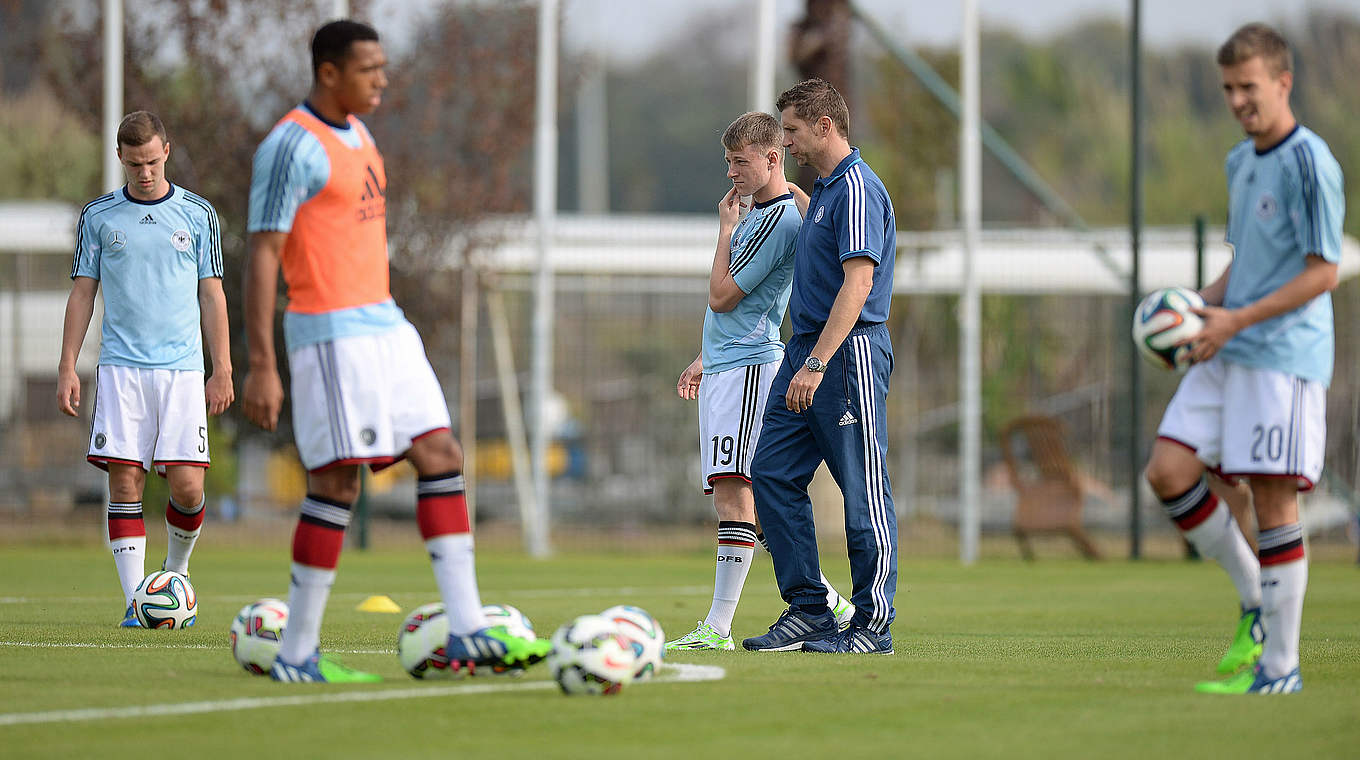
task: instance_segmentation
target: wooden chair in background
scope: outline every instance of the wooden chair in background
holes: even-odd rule
[[[1069,456],[1062,424],[1054,418],[1043,416],[1024,416],[1007,423],[1000,434],[1000,443],[1011,482],[1018,493],[1012,530],[1025,560],[1033,560],[1034,556],[1029,540],[1030,535],[1041,533],[1063,533],[1070,537],[1082,554],[1089,559],[1100,559],[1099,551],[1082,527],[1082,513],[1086,491],[1084,480]],[[1017,456],[1016,438],[1023,440],[1027,458]]]

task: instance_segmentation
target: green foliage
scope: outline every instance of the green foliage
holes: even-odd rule
[[[61,200],[80,205],[98,193],[102,168],[99,158],[101,152],[99,135],[86,129],[65,104],[45,88],[34,88],[19,96],[0,96],[0,143],[6,147],[0,153],[0,175],[6,178],[0,197],[11,199]]]

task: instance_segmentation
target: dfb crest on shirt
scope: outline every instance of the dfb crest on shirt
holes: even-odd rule
[[[1278,210],[1278,205],[1277,201],[1271,193],[1267,192],[1261,195],[1257,200],[1255,208],[1256,214],[1260,220],[1266,221],[1274,217]]]
[[[171,236],[171,242],[173,247],[178,251],[182,253],[188,251],[191,245],[192,240],[190,235],[187,230],[180,229],[175,231]]]
[[[823,217],[825,209],[825,205],[820,205],[817,210],[813,220],[814,224],[816,223],[820,223]]]

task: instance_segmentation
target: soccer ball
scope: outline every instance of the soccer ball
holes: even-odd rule
[[[1201,296],[1192,290],[1180,286],[1154,291],[1144,298],[1135,312],[1132,329],[1132,337],[1139,351],[1150,363],[1161,368],[1184,372],[1191,364],[1191,345],[1175,345],[1194,336],[1203,328],[1203,319],[1192,312],[1191,308],[1203,308],[1205,304]]]
[[[413,677],[419,679],[451,678],[454,674],[445,651],[450,629],[443,602],[435,602],[418,607],[410,613],[401,625],[397,641],[398,657],[403,668]]]
[[[289,613],[287,604],[279,599],[267,598],[247,605],[238,612],[229,629],[229,641],[234,658],[246,671],[258,675],[264,675],[268,673],[277,655]]]
[[[631,642],[624,636],[620,625],[611,619],[600,615],[583,615],[558,629],[552,638],[553,649],[548,659],[548,666],[564,694],[572,695],[581,694],[602,695],[617,694],[632,678],[637,669],[637,654]]]
[[[135,615],[142,627],[171,629],[191,627],[196,621],[196,594],[187,577],[177,572],[160,570],[147,575],[133,592],[132,604]]]
[[[483,606],[482,611],[486,616],[490,626],[504,625],[510,634],[528,640],[536,640],[536,634],[531,621],[518,609],[510,605],[491,604]]]
[[[625,638],[629,640],[635,650],[637,665],[634,675],[634,680],[645,680],[651,678],[661,666],[664,653],[665,638],[661,625],[651,615],[641,608],[630,605],[615,605],[600,614],[618,624]]]

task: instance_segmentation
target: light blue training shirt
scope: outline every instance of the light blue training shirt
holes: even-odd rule
[[[273,128],[254,155],[247,224],[247,232],[273,231],[290,232],[299,207],[322,190],[330,179],[330,160],[319,140],[298,123],[283,120]],[[391,300],[381,303],[317,314],[284,312],[284,335],[288,350],[345,337],[382,333],[405,322],[404,312]],[[304,102],[302,107],[327,126],[342,143],[357,150],[362,146],[362,136],[347,124],[337,124],[322,117]]]
[[[104,302],[99,364],[142,368],[204,371],[198,280],[223,277],[219,222],[215,210],[207,200],[172,183],[166,196],[154,201],[139,201],[128,195],[126,187],[100,197],[85,206],[78,220],[76,249],[70,276],[99,280]]]
[[[704,374],[712,374],[740,367],[783,360],[784,345],[780,338],[780,329],[789,299],[793,273],[795,244],[802,219],[790,193],[762,203],[756,203],[736,227],[731,238],[730,272],[737,286],[746,294],[731,311],[720,313],[707,308],[703,329],[702,358]]]
[[[1250,138],[1236,145],[1225,160],[1229,194],[1228,241],[1235,249],[1223,306],[1234,309],[1258,301],[1281,287],[1304,271],[1306,255],[1313,254],[1335,264],[1340,260],[1345,200],[1342,172],[1326,143],[1311,131],[1299,125],[1282,142],[1264,151],[1256,150]],[[1277,370],[1328,385],[1332,376],[1334,349],[1334,320],[1330,293],[1322,293],[1298,308],[1250,326],[1235,335],[1220,351],[1225,360],[1248,366]]]

